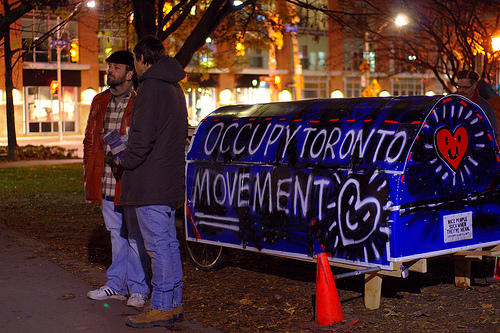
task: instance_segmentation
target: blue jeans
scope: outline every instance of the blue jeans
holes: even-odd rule
[[[181,258],[180,260],[179,242],[176,235],[175,218],[175,211],[166,205],[136,206],[136,211],[139,224],[144,240],[146,249],[152,260],[152,272],[153,270],[152,285],[153,289],[150,308],[158,310],[170,311],[174,307],[182,305],[182,280],[183,276]]]
[[[127,229],[134,229],[133,222],[129,223],[129,228],[125,225],[122,212],[120,206],[115,206],[113,201],[102,199],[102,211],[106,227],[111,236],[112,256],[112,263],[107,272],[108,281],[106,285],[120,294],[124,295],[137,293],[147,297],[150,290],[148,284],[148,266],[149,262],[147,256],[142,240],[128,239],[128,234]],[[138,229],[137,220],[135,228]]]

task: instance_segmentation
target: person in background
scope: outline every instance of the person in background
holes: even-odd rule
[[[493,109],[498,123],[500,123],[500,94],[492,85],[481,79],[478,84],[477,88],[480,96],[484,98]],[[497,143],[500,147],[500,141],[497,137]]]
[[[139,328],[157,326],[170,326],[183,320],[182,296],[183,274],[175,223],[175,212],[178,201],[184,200],[185,168],[185,144],[188,132],[187,111],[184,93],[179,83],[186,75],[183,68],[178,61],[166,55],[165,48],[160,40],[151,36],[146,36],[134,48],[135,68],[139,78],[139,85],[133,109],[128,146],[121,164],[124,168],[122,192],[120,202],[125,208],[135,210],[148,254],[150,254],[152,263],[152,293],[150,306],[142,313],[128,317],[126,325]]]
[[[471,70],[463,70],[457,73],[457,93],[469,99],[473,102],[479,105],[484,112],[488,119],[494,131],[495,141],[498,137],[498,125],[495,113],[492,107],[485,99],[480,96],[477,88],[479,83],[479,75],[475,71]]]
[[[130,295],[127,302],[129,306],[140,307],[144,306],[150,291],[148,283],[148,259],[142,240],[128,239],[128,233],[132,232],[136,234],[138,229],[137,221],[130,217],[129,225],[125,225],[122,207],[118,205],[121,191],[121,177],[123,170],[119,161],[125,150],[132,109],[135,97],[135,93],[133,85],[134,73],[134,64],[133,53],[126,51],[117,51],[109,56],[106,60],[108,64],[107,81],[109,89],[95,96],[92,102],[83,143],[84,153],[83,159],[85,196],[88,202],[101,203],[103,217],[107,229],[111,234],[112,262],[107,271],[108,282],[99,289],[89,291],[87,295],[90,299],[103,300],[111,298],[126,300],[126,296]]]

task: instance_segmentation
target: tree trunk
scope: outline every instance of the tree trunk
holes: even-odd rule
[[[7,27],[5,31],[4,40],[5,79],[6,101],[7,130],[8,142],[8,154],[7,158],[10,160],[19,160],[19,155],[16,136],[14,113],[13,92],[14,87],[13,84],[12,56],[12,52],[10,42],[10,27]],[[8,1],[4,1],[5,16],[10,12]]]
[[[132,0],[134,15],[134,22],[133,22],[136,33],[139,40],[148,35],[156,35],[156,18],[155,0]]]

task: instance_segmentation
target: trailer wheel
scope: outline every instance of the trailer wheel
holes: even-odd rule
[[[222,267],[226,257],[227,250],[225,247],[188,241],[184,238],[184,242],[188,257],[192,264],[198,269],[205,271],[214,271]]]

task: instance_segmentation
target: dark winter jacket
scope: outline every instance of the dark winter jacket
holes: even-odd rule
[[[490,123],[493,129],[495,140],[497,139],[499,134],[498,131],[498,125],[496,117],[494,110],[490,104],[483,98],[480,95],[478,90],[477,88],[472,98],[473,102],[479,105],[484,112]]]
[[[185,171],[185,146],[187,135],[187,110],[183,91],[178,82],[185,78],[185,73],[181,65],[173,58],[165,56],[149,68],[139,79],[139,86],[132,113],[128,147],[122,162],[125,170],[122,179],[122,191],[120,204],[137,206],[150,205],[168,205],[184,199]]]

